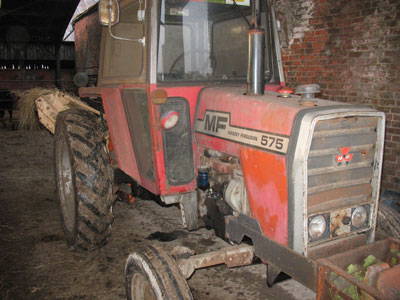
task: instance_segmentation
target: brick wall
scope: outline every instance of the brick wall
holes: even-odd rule
[[[384,161],[382,183],[382,189],[389,189],[400,192],[400,0],[383,0],[379,1],[363,0],[277,0],[274,5],[277,17],[281,25],[279,33],[282,47],[282,56],[287,84],[294,87],[300,84],[311,83],[316,83],[320,84],[322,92],[321,98],[345,102],[352,102],[370,105],[379,110],[385,112],[387,116]]]

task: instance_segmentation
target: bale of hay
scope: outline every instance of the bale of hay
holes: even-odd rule
[[[27,131],[31,131],[39,129],[39,121],[36,112],[35,100],[40,96],[58,92],[57,89],[34,88],[27,90],[15,90],[11,92],[14,98],[18,99],[17,107],[19,111],[19,128]]]
[[[59,112],[67,109],[76,108],[88,110],[100,115],[100,111],[96,110],[80,100],[80,99],[70,94],[54,89],[33,88],[28,90],[22,91],[16,90],[11,92],[15,98],[19,98],[18,102],[18,106],[20,118],[20,124],[19,122],[20,129],[24,130],[27,132],[39,129],[41,124],[52,133],[54,133],[56,118]]]
[[[94,109],[78,99],[64,93],[59,92],[46,95],[38,97],[35,101],[37,110],[40,123],[52,133],[54,134],[55,130],[56,123],[57,117],[60,112],[68,109],[75,108],[87,110],[95,113],[100,115],[100,112]]]

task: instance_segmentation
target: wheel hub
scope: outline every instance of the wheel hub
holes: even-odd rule
[[[68,149],[65,139],[60,140],[60,159],[57,166],[58,186],[60,193],[60,203],[63,217],[65,225],[68,231],[73,231],[75,222],[75,213],[76,209],[75,198],[75,191],[72,178],[72,173],[71,160]]]
[[[155,300],[157,299],[155,295],[147,278],[146,278],[141,274],[137,274],[132,275],[131,286],[131,295],[133,296],[132,300]]]

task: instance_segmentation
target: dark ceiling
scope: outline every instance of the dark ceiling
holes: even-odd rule
[[[0,0],[0,42],[15,43],[44,43],[57,44],[61,42],[69,22],[80,0]]]

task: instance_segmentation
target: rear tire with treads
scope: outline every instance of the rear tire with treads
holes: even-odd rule
[[[396,210],[382,202],[380,202],[379,205],[378,215],[377,222],[377,229],[381,231],[382,231],[388,235],[399,239],[400,237],[400,215]]]
[[[159,247],[153,246],[133,252],[128,256],[125,269],[126,287],[127,300],[193,300],[193,298],[186,280],[182,275],[172,257]]]
[[[61,222],[67,243],[76,249],[93,250],[106,244],[111,232],[111,224],[113,220],[112,207],[114,196],[112,190],[112,172],[106,148],[105,135],[107,127],[104,121],[97,115],[89,111],[77,109],[72,109],[58,113],[54,139],[55,163],[55,173],[57,192],[60,208]]]

